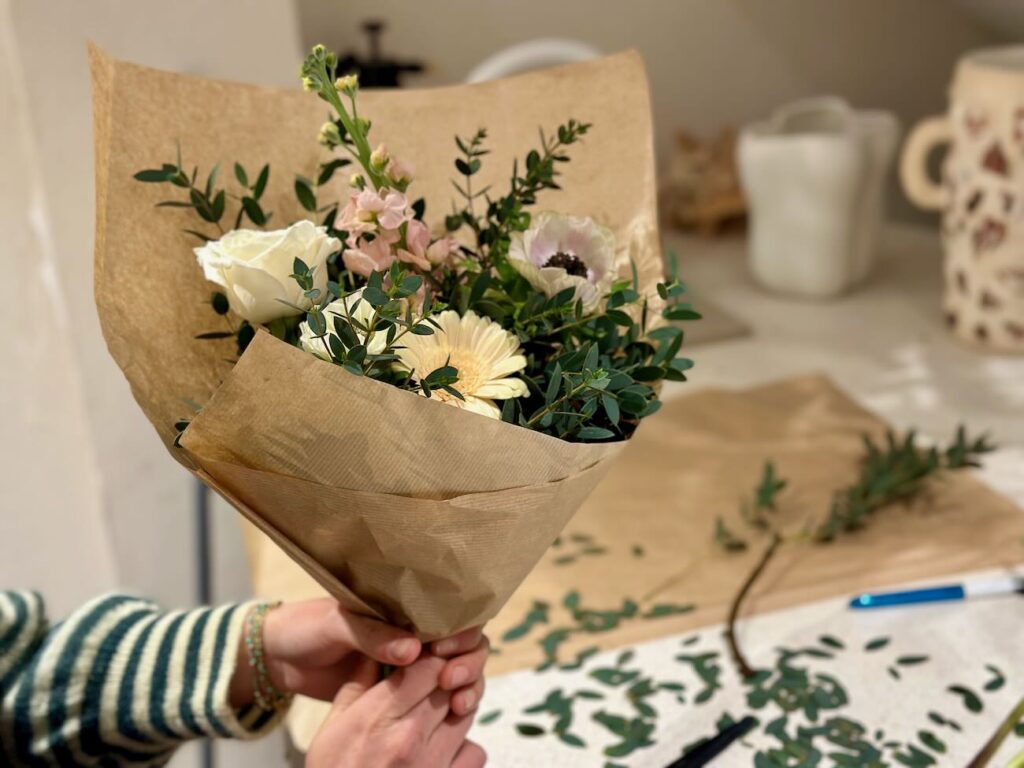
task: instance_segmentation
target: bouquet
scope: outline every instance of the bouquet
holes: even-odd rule
[[[610,461],[643,420],[657,411],[662,380],[683,381],[692,361],[679,356],[684,332],[671,322],[695,319],[674,269],[663,279],[655,218],[648,107],[642,68],[633,54],[476,87],[405,93],[361,93],[356,77],[337,72],[335,55],[316,45],[301,67],[302,95],[206,81],[125,65],[93,51],[98,173],[96,298],[106,337],[142,406],[175,456],[241,511],[349,608],[414,629],[427,639],[483,623],[497,612],[606,472]],[[603,130],[608,172],[569,180],[570,158]],[[525,118],[599,104],[540,128],[535,146],[518,155]],[[448,107],[454,124],[491,116],[502,120],[496,142],[486,125],[439,143]],[[178,150],[165,161],[165,132],[174,129]],[[306,170],[276,183],[289,161]],[[204,106],[228,118],[206,122]],[[197,155],[213,161],[207,167],[184,159]],[[510,166],[490,170],[500,155]]]

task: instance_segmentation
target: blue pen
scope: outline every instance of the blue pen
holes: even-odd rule
[[[850,601],[849,607],[853,609],[867,609],[949,601],[958,601],[982,597],[996,596],[1012,594],[1024,594],[1024,577],[1003,577],[999,578],[977,579],[966,581],[960,584],[954,584],[903,591],[876,593],[866,593],[858,596]]]

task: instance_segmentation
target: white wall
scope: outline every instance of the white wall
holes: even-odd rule
[[[103,519],[97,458],[83,396],[82,380],[74,361],[77,334],[61,288],[60,266],[50,227],[52,216],[40,171],[39,153],[27,115],[25,81],[12,30],[10,2],[0,0],[0,149],[0,217],[2,281],[0,309],[0,468],[0,588],[36,588],[48,597],[53,611],[61,613],[115,584],[115,565]]]
[[[93,305],[92,284],[94,204],[91,106],[85,41],[94,40],[115,56],[162,68],[274,85],[294,85],[301,56],[294,10],[289,0],[88,0],[0,0],[0,254],[4,268],[0,344],[0,584],[41,587],[59,615],[94,593],[117,586],[142,592],[169,606],[193,603],[196,570],[193,558],[193,487],[191,478],[167,454],[130,395],[127,384],[105,349]],[[217,600],[245,595],[247,579],[234,511],[218,504],[215,513]],[[219,749],[222,765],[280,765],[282,743],[277,741]],[[175,759],[175,766],[197,765],[194,746]]]

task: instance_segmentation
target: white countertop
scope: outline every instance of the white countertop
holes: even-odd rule
[[[883,237],[877,269],[868,282],[848,295],[829,301],[815,301],[772,294],[756,285],[746,268],[746,242],[742,236],[708,239],[671,234],[666,237],[666,247],[677,251],[681,276],[697,297],[705,296],[750,325],[754,333],[743,338],[697,345],[688,351],[697,363],[687,384],[671,384],[665,395],[672,396],[705,386],[742,387],[809,372],[825,372],[858,400],[901,429],[916,427],[923,433],[944,440],[962,422],[974,431],[989,430],[999,445],[1024,445],[1024,356],[997,355],[967,347],[946,332],[941,311],[941,248],[937,232],[910,226],[889,226]]]

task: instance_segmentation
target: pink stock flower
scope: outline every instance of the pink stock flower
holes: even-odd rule
[[[429,271],[432,267],[427,258],[427,253],[430,243],[430,233],[428,227],[421,221],[414,219],[407,222],[405,239],[406,248],[400,248],[397,252],[398,259],[404,262],[412,264],[422,271]]]
[[[386,168],[386,172],[389,178],[394,182],[398,184],[411,181],[415,172],[415,167],[410,163],[395,157],[391,157]]]
[[[454,255],[459,252],[459,244],[455,239],[449,236],[445,236],[430,244],[426,251],[426,258],[432,265],[439,266],[448,263]]]
[[[405,222],[413,217],[405,194],[392,190],[377,191],[366,189],[352,195],[339,217],[338,227],[357,237],[364,233],[374,231],[379,227],[388,230],[396,230]]]
[[[360,216],[364,218],[368,216],[377,222],[382,229],[394,230],[399,228],[402,224],[413,217],[406,196],[402,193],[392,190],[378,192],[370,190],[364,190],[357,196],[357,206],[360,211]]]
[[[359,240],[355,246],[347,248],[342,255],[344,265],[350,271],[363,277],[368,277],[374,271],[380,272],[389,269],[396,257],[389,245],[383,238],[377,237],[371,241]]]

